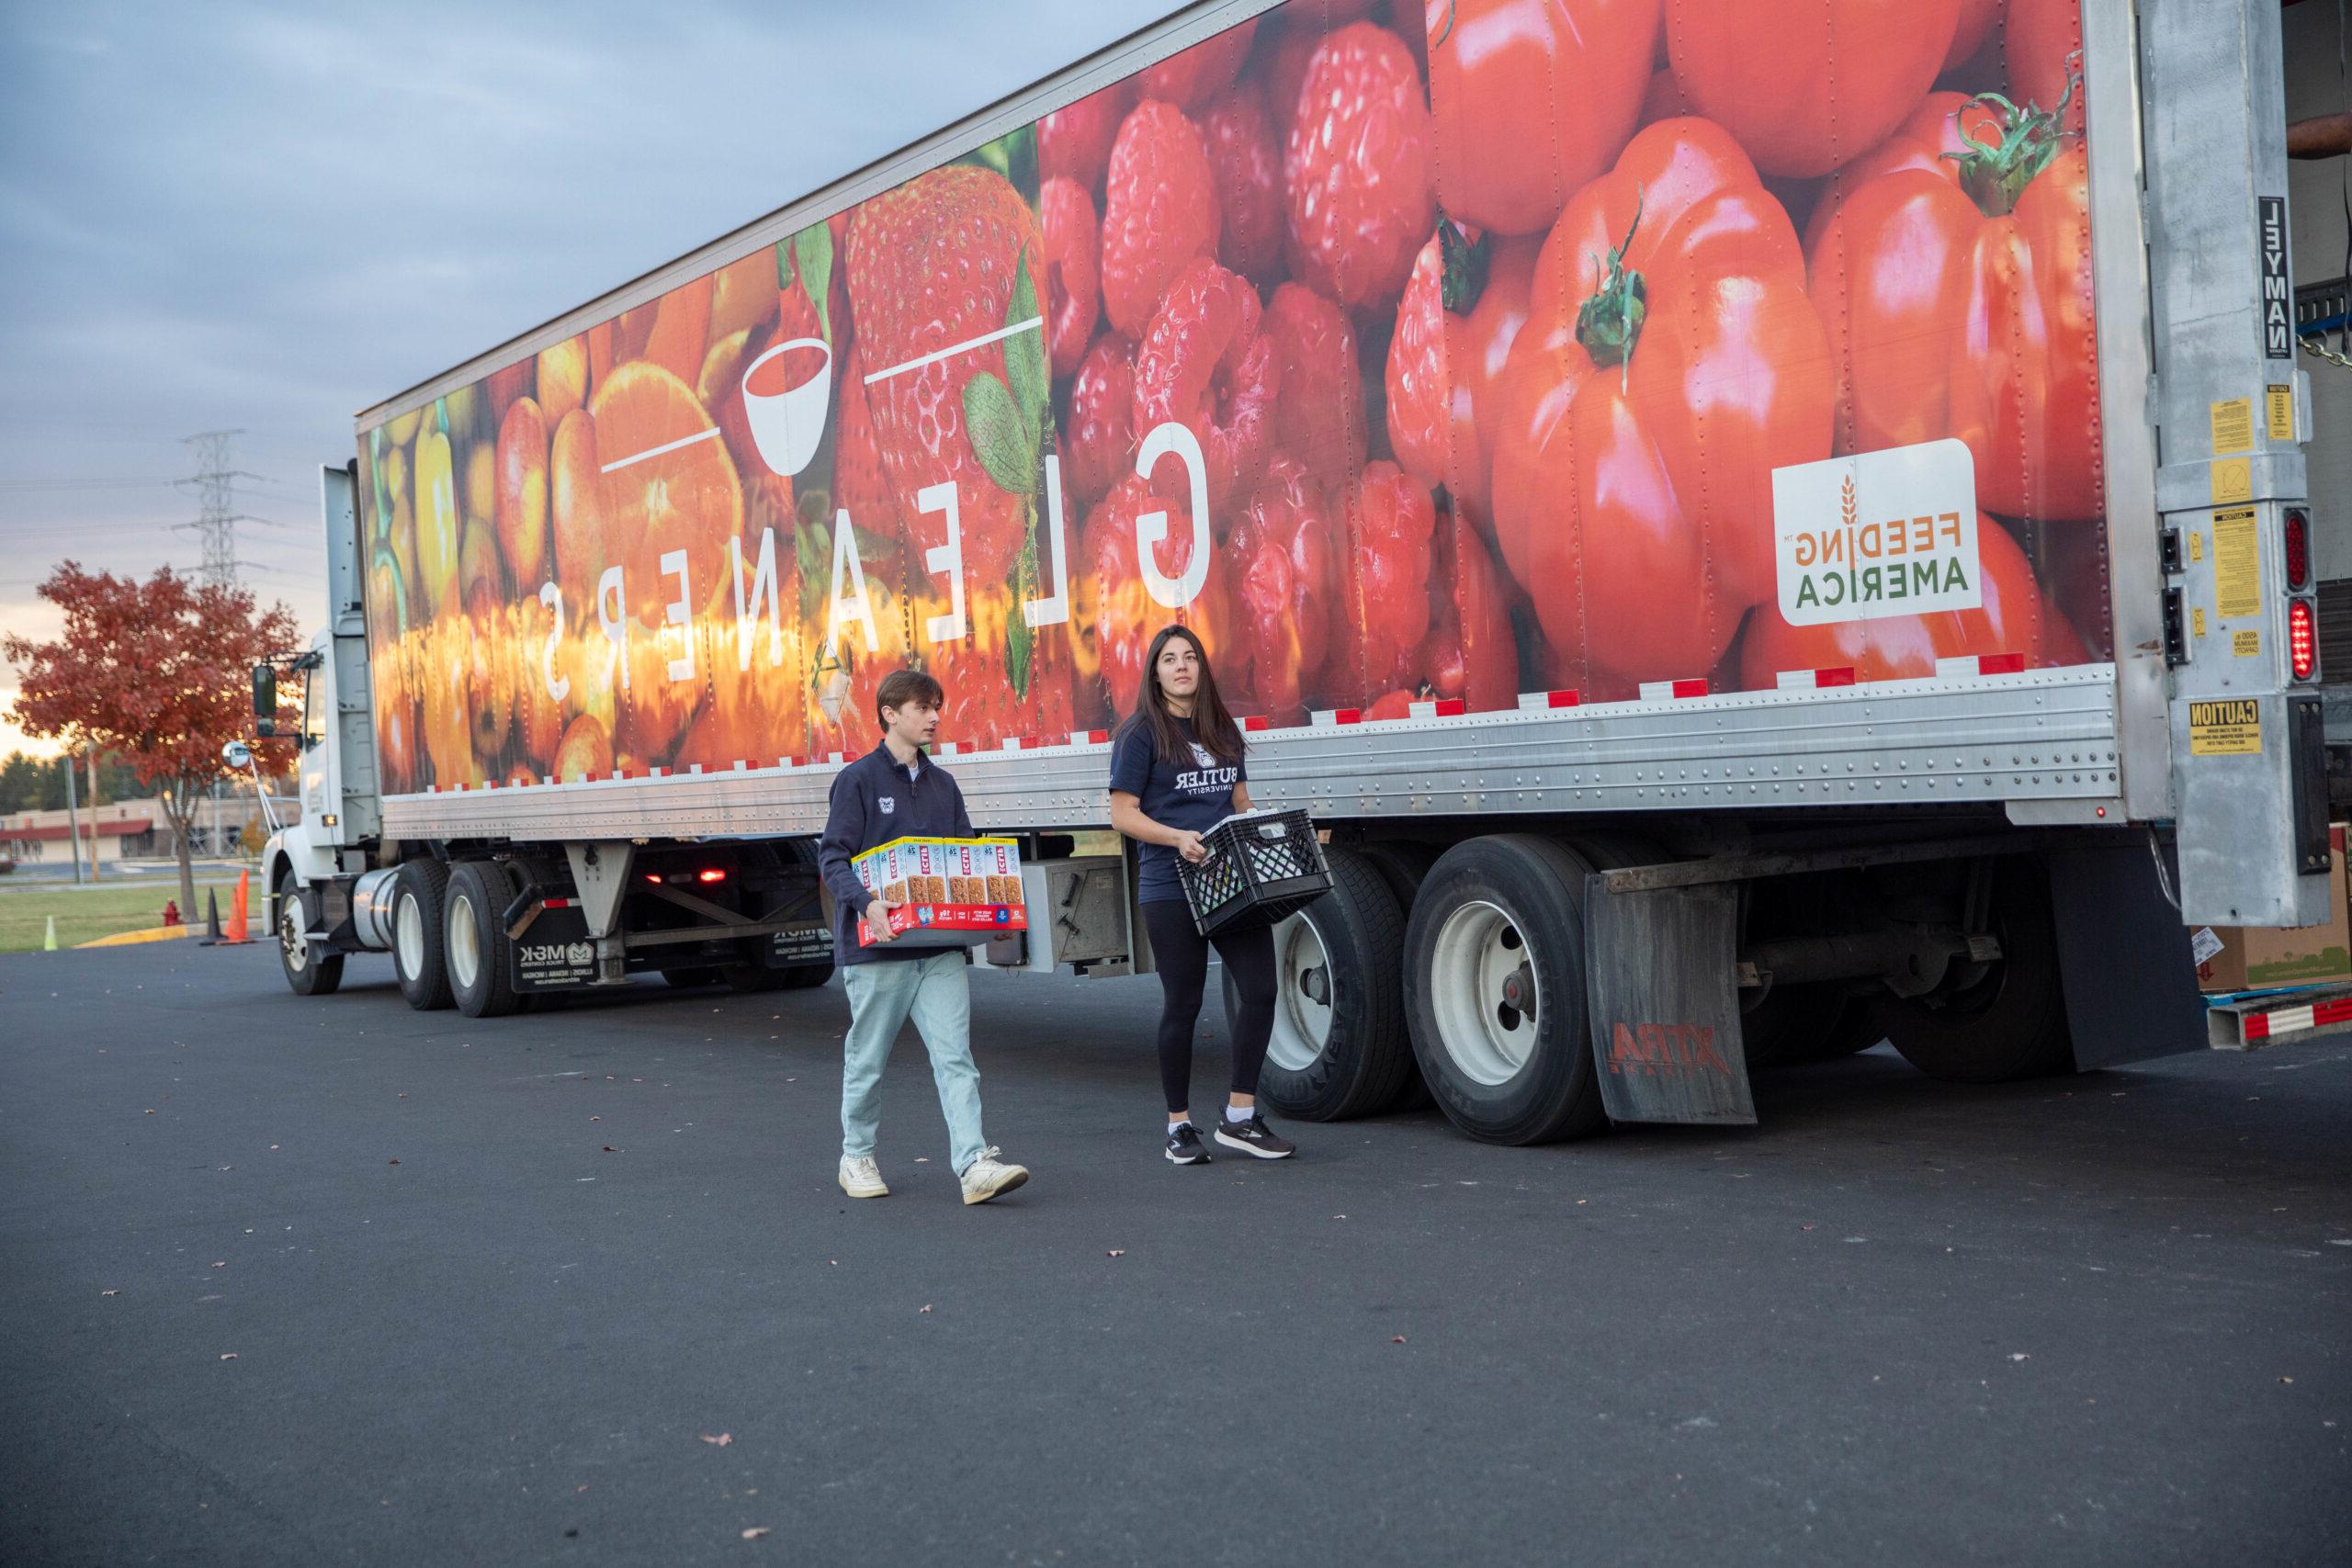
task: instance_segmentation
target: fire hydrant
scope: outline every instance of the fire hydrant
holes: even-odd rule
[[[182,924],[182,916],[175,899],[168,900],[163,912],[163,923],[165,928],[176,927]]]

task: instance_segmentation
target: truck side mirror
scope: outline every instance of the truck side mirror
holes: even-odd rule
[[[253,697],[257,733],[265,738],[275,735],[275,718],[277,707],[277,688],[274,666],[260,664],[254,667],[252,674]]]

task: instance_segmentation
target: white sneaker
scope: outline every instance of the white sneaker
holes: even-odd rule
[[[889,1190],[881,1178],[876,1159],[872,1156],[844,1156],[839,1161],[838,1184],[850,1197],[861,1199],[884,1197],[889,1195]]]
[[[990,1145],[961,1175],[963,1201],[967,1205],[982,1203],[1024,1184],[1029,1178],[1029,1171],[1023,1166],[1000,1162],[997,1157],[1001,1151]]]

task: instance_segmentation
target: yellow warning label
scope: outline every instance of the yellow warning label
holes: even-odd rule
[[[2234,657],[2249,657],[2259,656],[2261,649],[2261,635],[2258,629],[2242,629],[2232,632],[2232,649]]]
[[[2258,755],[2262,750],[2258,704],[2252,698],[2191,702],[2188,708],[2192,755]]]
[[[2212,449],[2216,456],[2251,451],[2255,445],[2252,399],[2239,399],[2213,401],[2210,406]]]
[[[2188,558],[2191,563],[2200,563],[2204,558],[2203,535],[2199,532],[2193,530],[2188,535]]]
[[[2260,615],[2261,605],[2256,514],[2251,508],[2217,511],[2213,513],[2214,552],[2214,607],[2216,615],[2222,620],[2249,618]]]
[[[2250,459],[2245,457],[2215,459],[2211,465],[2211,494],[2213,503],[2249,502],[2253,498]]]
[[[2296,438],[2293,392],[2290,386],[2270,385],[2266,389],[2267,432],[2269,439],[2278,442],[2293,442]]]
[[[2201,638],[2207,635],[2206,610],[2202,605],[2192,607],[2191,616],[2192,624],[2192,636],[2197,638]]]

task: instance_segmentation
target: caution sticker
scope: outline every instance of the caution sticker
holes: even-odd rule
[[[2294,399],[2291,386],[2273,385],[2267,386],[2266,392],[2267,437],[2274,442],[2292,442],[2296,439]]]
[[[2233,656],[2241,658],[2258,656],[2261,650],[2261,635],[2258,629],[2242,629],[2232,632],[2232,648]]]
[[[2200,563],[2204,560],[2204,536],[2200,531],[2191,530],[2188,536],[2188,559],[2192,564]]]
[[[2204,605],[2192,606],[2191,615],[2192,621],[2192,636],[2197,638],[2203,638],[2207,634],[2207,613]]]
[[[2258,703],[2251,698],[2192,701],[2189,705],[2190,749],[2193,755],[2256,755],[2262,751]]]
[[[2217,456],[2252,451],[2255,444],[2253,405],[2250,398],[2212,401],[2209,406],[2212,449]]]
[[[2211,465],[2211,499],[2214,503],[2222,504],[2253,501],[2250,457],[2217,458]]]
[[[2223,621],[2259,616],[2261,601],[2256,513],[2251,508],[2217,511],[2213,513],[2215,613]]]

